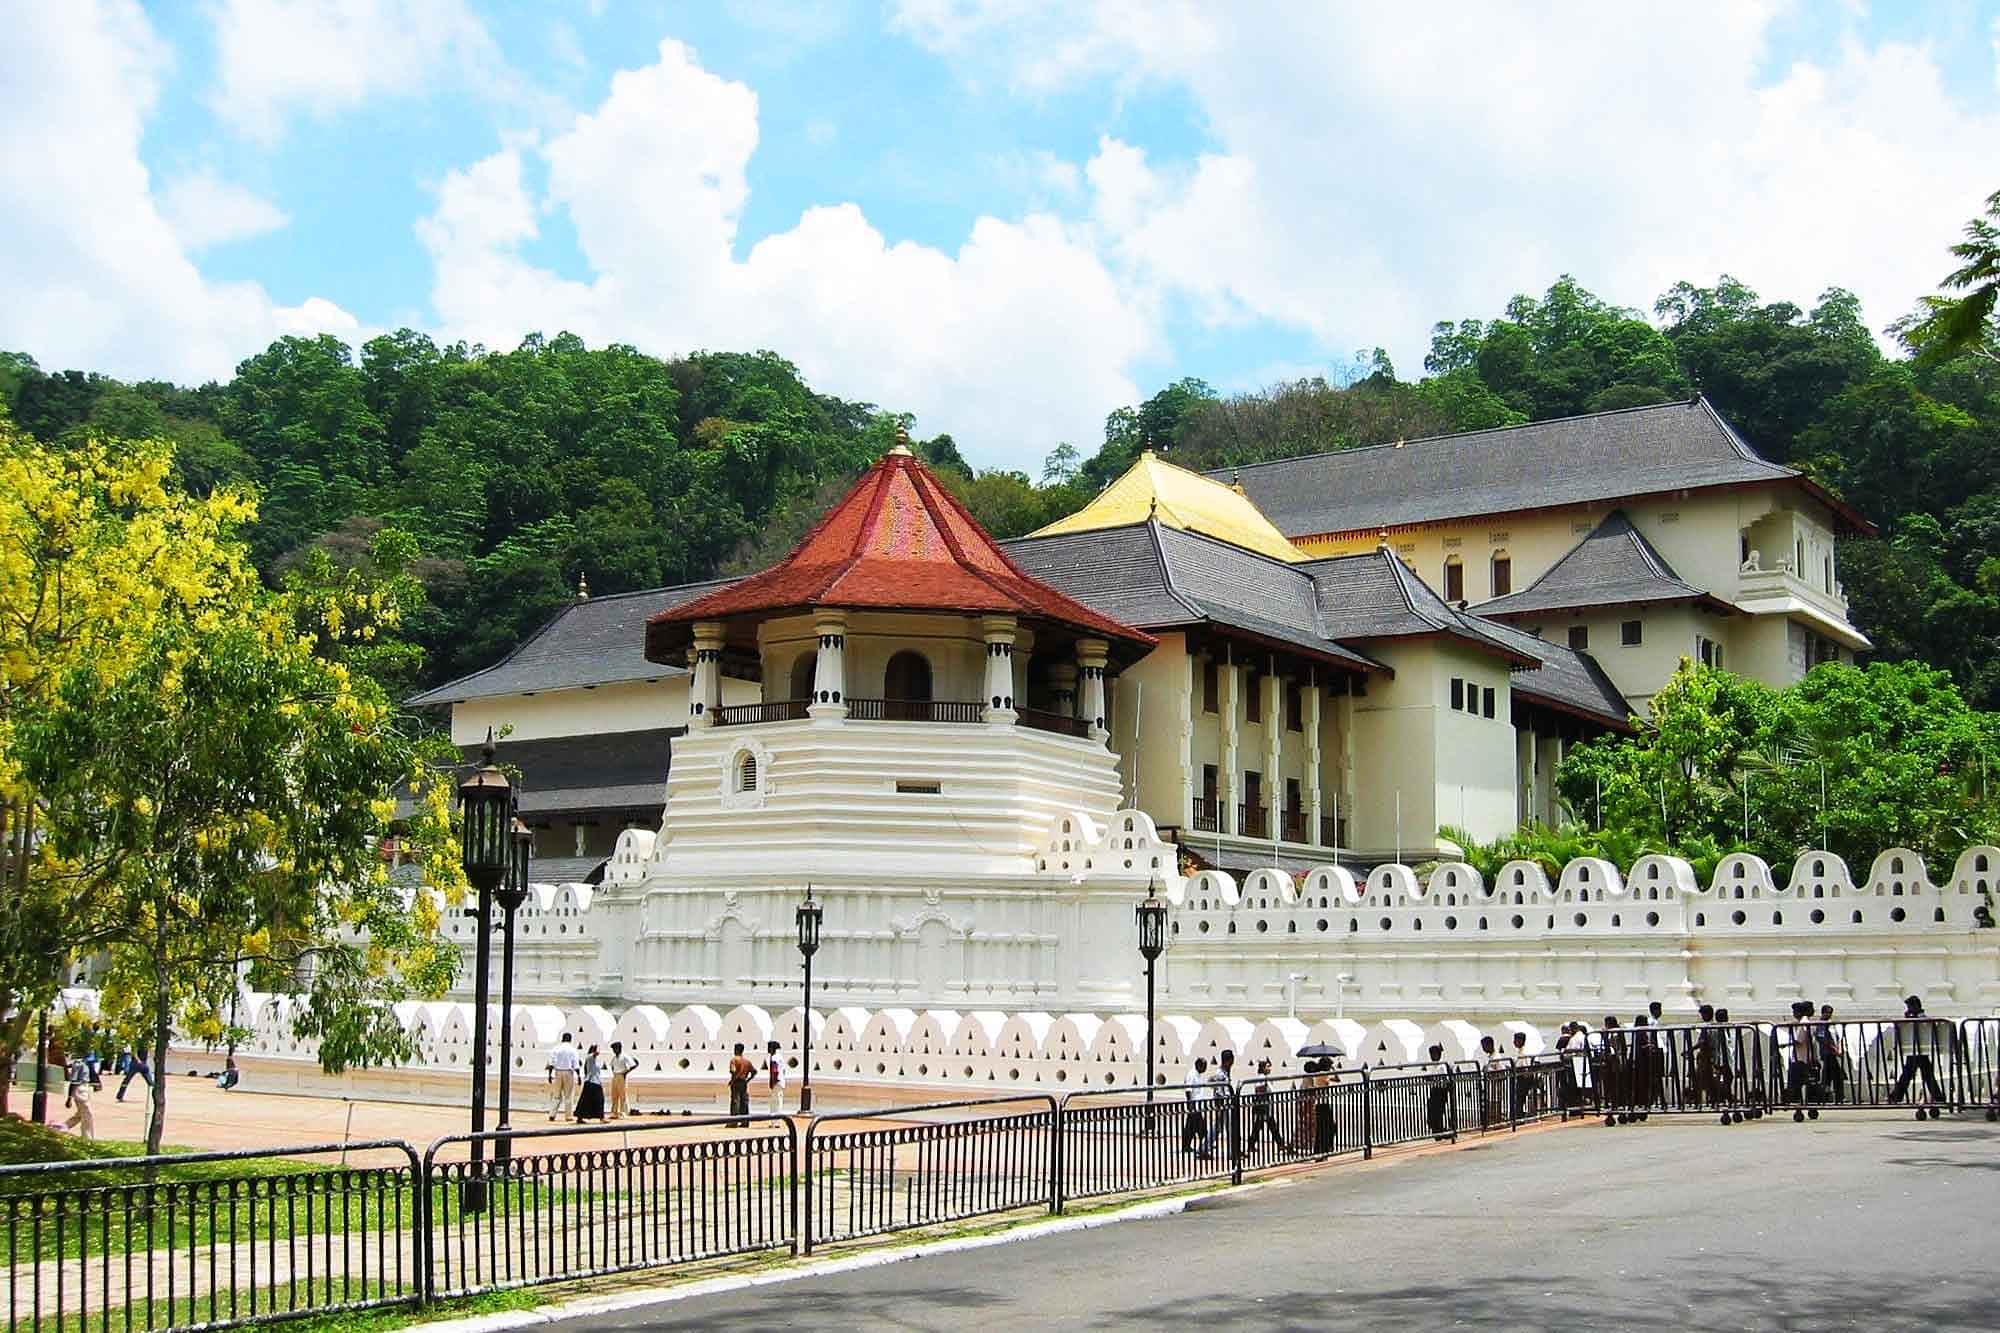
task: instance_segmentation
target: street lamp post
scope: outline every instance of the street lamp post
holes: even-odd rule
[[[533,839],[532,831],[516,817],[511,823],[509,863],[507,877],[496,897],[503,914],[502,1000],[501,1004],[498,1130],[504,1134],[511,1130],[511,1009],[514,971],[515,915],[527,895]],[[510,1158],[510,1141],[502,1137],[496,1145],[496,1160],[504,1162]]]
[[[804,990],[802,1008],[802,1070],[800,1110],[804,1114],[812,1111],[812,1093],[810,1084],[811,1000],[812,960],[819,946],[822,906],[813,899],[811,883],[806,886],[806,894],[795,913],[798,935],[798,947],[803,959],[804,975]]]
[[[1156,884],[1149,886],[1149,894],[1135,909],[1139,948],[1146,965],[1146,1083],[1147,1099],[1146,1132],[1150,1134],[1154,1128],[1155,1069],[1156,1044],[1155,1033],[1155,965],[1165,946],[1166,903],[1158,896]]]
[[[467,879],[477,891],[475,938],[476,949],[475,1010],[470,1130],[476,1135],[485,1129],[486,1037],[491,948],[490,925],[493,894],[508,873],[514,792],[505,774],[496,766],[490,729],[480,766],[459,785],[462,821],[462,863]],[[473,1170],[465,1185],[462,1206],[468,1212],[483,1210],[487,1192],[480,1168],[484,1157],[484,1143],[475,1137],[471,1145]]]

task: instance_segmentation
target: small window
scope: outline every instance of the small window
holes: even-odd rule
[[[1299,684],[1287,682],[1284,691],[1284,701],[1286,726],[1289,731],[1303,732],[1303,694]]]
[[[1483,689],[1482,714],[1484,718],[1491,719],[1495,717],[1496,699],[1496,690],[1490,686]]]
[[[1568,633],[1568,645],[1572,650],[1581,651],[1588,651],[1588,627],[1583,625],[1570,626]]]
[[[1465,682],[1460,678],[1451,678],[1450,683],[1450,705],[1453,710],[1463,711],[1465,707]]]
[[[1507,595],[1511,592],[1511,557],[1504,552],[1496,552],[1491,559],[1491,577],[1492,595],[1496,597]]]
[[[1244,704],[1244,717],[1247,722],[1260,722],[1262,717],[1261,710],[1263,677],[1261,673],[1253,671],[1246,675],[1246,690]]]
[[[1629,620],[1621,623],[1620,632],[1622,646],[1636,646],[1642,643],[1642,622],[1638,620]]]
[[[756,792],[758,785],[758,768],[756,756],[752,753],[744,753],[738,763],[736,788],[739,793],[747,793]]]
[[[1462,562],[1456,557],[1447,558],[1444,567],[1444,600],[1455,603],[1464,599],[1464,568]]]
[[[895,789],[898,794],[913,794],[936,795],[941,794],[941,784],[937,782],[927,782],[898,780],[895,785]]]
[[[1214,713],[1219,712],[1218,697],[1218,681],[1219,671],[1218,664],[1211,660],[1202,663],[1202,687],[1203,707],[1205,712]]]

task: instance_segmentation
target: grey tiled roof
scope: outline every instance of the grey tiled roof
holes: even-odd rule
[[[425,691],[406,701],[411,707],[448,704],[479,698],[685,675],[685,669],[646,661],[644,654],[644,629],[648,617],[731,583],[726,579],[673,587],[596,597],[566,606],[517,648],[493,666]]]
[[[1635,527],[1623,510],[1615,510],[1526,589],[1483,602],[1476,609],[1481,616],[1510,617],[1545,611],[1700,599],[1714,601],[1708,594],[1680,579],[1667,561]]]
[[[1250,498],[1286,535],[1353,531],[1570,504],[1592,503],[1711,486],[1797,479],[1847,514],[1851,513],[1794,470],[1761,458],[1703,399],[1678,402],[1301,457],[1210,473],[1224,481],[1235,475]]]
[[[1391,551],[1379,547],[1373,552],[1311,561],[1295,567],[1308,573],[1316,586],[1322,627],[1329,636],[1349,641],[1437,634],[1461,639],[1478,648],[1524,663],[1533,663],[1539,654],[1522,646],[1518,639],[1497,637],[1488,623],[1447,604]]]
[[[1141,629],[1209,623],[1298,648],[1365,669],[1379,665],[1322,632],[1313,581],[1296,566],[1206,536],[1148,521],[1120,528],[1017,539],[1003,544],[1010,556],[1032,575],[1104,614]]]
[[[1516,671],[1510,678],[1510,689],[1517,698],[1578,714],[1619,729],[1629,729],[1631,712],[1626,700],[1590,654],[1544,641],[1508,625],[1496,623],[1487,626],[1488,632],[1542,658],[1541,667]]]
[[[529,741],[499,741],[495,747],[496,761],[521,771],[520,809],[527,814],[577,813],[590,811],[657,810],[664,805],[666,777],[674,738],[686,733],[682,727],[622,732],[605,732]],[[469,763],[479,758],[478,747],[461,747]]]

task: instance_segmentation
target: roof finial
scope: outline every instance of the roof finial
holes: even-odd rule
[[[495,756],[494,729],[490,724],[487,733],[482,750],[483,764],[488,767],[492,767]]]
[[[576,599],[580,602],[589,600],[590,594],[586,574],[580,570],[577,588]]]
[[[1385,526],[1379,530],[1378,537],[1378,548],[1387,550],[1389,544],[1389,535]]]
[[[894,438],[895,442],[889,453],[893,455],[910,456],[912,452],[909,446],[909,437],[905,424],[899,420],[896,427]]]
[[[1149,497],[1149,521],[1157,521],[1158,497],[1156,493]]]

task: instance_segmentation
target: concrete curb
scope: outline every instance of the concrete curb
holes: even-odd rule
[[[765,1272],[724,1276],[683,1283],[667,1288],[580,1299],[533,1309],[426,1322],[420,1326],[427,1333],[492,1333],[677,1302],[685,1299],[874,1268],[931,1256],[977,1250],[1024,1240],[1092,1229],[1121,1222],[1169,1217],[1218,1198],[1271,1187],[1284,1182],[1258,1181],[1081,1217],[1063,1217],[1024,1225],[990,1235],[954,1238],[895,1247],[823,1261],[808,1260]]]

